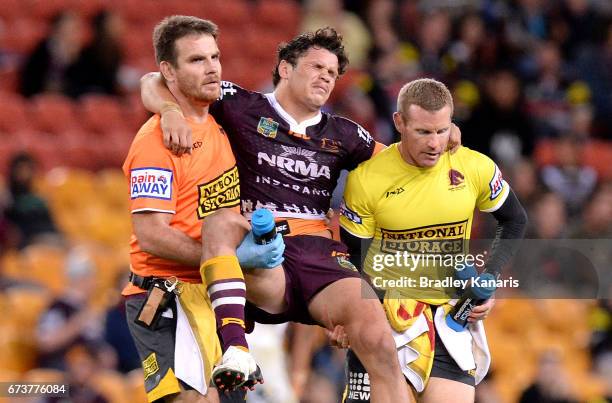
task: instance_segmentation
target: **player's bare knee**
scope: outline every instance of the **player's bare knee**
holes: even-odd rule
[[[384,355],[389,352],[395,352],[395,344],[390,332],[384,327],[371,325],[362,329],[360,333],[360,341],[364,348],[371,354]]]

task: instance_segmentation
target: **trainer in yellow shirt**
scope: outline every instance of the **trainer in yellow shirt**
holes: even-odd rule
[[[380,292],[388,319],[395,332],[398,355],[406,381],[423,401],[473,402],[475,386],[487,372],[489,363],[486,353],[478,357],[474,356],[474,366],[459,366],[454,357],[475,354],[453,343],[446,346],[440,337],[434,315],[443,314],[451,307],[447,304],[455,290],[455,272],[465,267],[467,262],[496,275],[516,251],[519,239],[523,236],[527,220],[524,210],[494,162],[485,155],[465,147],[452,154],[447,149],[453,110],[452,96],[445,85],[432,79],[419,79],[404,85],[398,97],[398,111],[394,115],[395,128],[401,133],[401,142],[393,145],[349,173],[340,217],[341,235],[351,254],[351,259]],[[499,224],[489,258],[469,256],[469,242],[474,209],[493,214]],[[356,356],[350,350],[347,356],[347,386],[344,403],[369,402],[369,393],[362,388],[369,376]],[[471,311],[470,322],[484,319],[494,303],[490,300]],[[362,265],[362,249],[367,254]]]
[[[371,279],[374,286],[380,289],[395,289],[409,297],[432,303],[432,298],[441,300],[436,304],[444,302],[450,298],[445,291],[434,287],[427,291],[420,286],[420,277],[425,276],[429,279],[452,277],[455,264],[448,263],[462,260],[455,255],[467,253],[467,241],[470,235],[474,209],[486,212],[496,211],[505,201],[509,194],[509,187],[495,163],[485,155],[465,147],[460,148],[454,155],[444,151],[435,165],[422,167],[412,165],[403,159],[400,150],[401,144],[397,142],[350,173],[348,177],[340,222],[343,229],[358,238],[373,238],[365,258],[364,271]],[[398,282],[407,277],[416,280],[415,287],[410,287],[407,281]],[[384,259],[385,254],[400,255],[400,259]]]

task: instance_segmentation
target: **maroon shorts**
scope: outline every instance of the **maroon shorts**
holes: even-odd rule
[[[283,267],[285,274],[285,299],[287,306],[287,310],[279,314],[271,314],[247,302],[245,309],[247,318],[256,322],[270,324],[277,324],[291,321],[307,324],[318,324],[310,315],[308,311],[308,305],[315,295],[328,285],[344,278],[359,278],[360,274],[348,259],[347,248],[342,243],[324,237],[304,235],[284,236],[285,248]]]

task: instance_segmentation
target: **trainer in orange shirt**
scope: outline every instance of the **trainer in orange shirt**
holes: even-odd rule
[[[246,289],[240,266],[276,266],[279,262],[278,252],[282,253],[282,238],[275,245],[257,246],[244,239],[237,253],[233,250],[226,256],[215,256],[210,270],[200,273],[200,262],[202,258],[201,228],[206,218],[223,209],[231,209],[239,217],[240,190],[238,173],[231,148],[222,129],[208,113],[208,106],[219,97],[221,68],[216,40],[218,28],[212,22],[192,17],[175,16],[164,19],[155,29],[154,38],[157,62],[168,86],[175,96],[193,132],[193,153],[180,157],[174,156],[163,144],[159,114],[144,123],[134,140],[122,169],[128,179],[133,233],[130,244],[131,269],[130,283],[124,290],[129,327],[140,355],[145,375],[145,387],[149,401],[180,399],[219,402],[217,392],[208,389],[214,366],[219,363],[223,352],[217,336],[217,323],[221,336],[233,346],[241,360],[247,364],[243,370],[244,380],[257,371],[257,366],[249,353],[244,336],[244,305]],[[224,396],[222,400],[230,402],[231,396]]]

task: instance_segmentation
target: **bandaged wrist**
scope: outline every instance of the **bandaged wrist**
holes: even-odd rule
[[[167,112],[171,111],[175,111],[182,115],[183,116],[182,110],[178,104],[174,102],[165,101],[162,106],[160,110],[160,115],[162,115]]]

